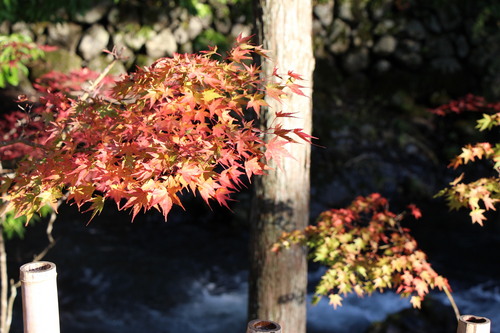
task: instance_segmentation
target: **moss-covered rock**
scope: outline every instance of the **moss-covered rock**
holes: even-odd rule
[[[81,57],[76,54],[64,49],[58,49],[51,52],[47,52],[44,61],[37,61],[31,68],[30,75],[32,79],[39,77],[44,74],[53,70],[62,72],[67,73],[73,70],[81,68],[83,61]]]

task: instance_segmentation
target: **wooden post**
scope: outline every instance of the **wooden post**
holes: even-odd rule
[[[277,323],[272,321],[256,319],[249,322],[246,333],[257,333],[261,332],[274,333],[281,333],[281,326]]]
[[[20,269],[20,277],[22,292],[23,313],[24,333],[60,333],[57,287],[56,278],[56,265],[50,262],[41,261],[39,262],[34,262],[23,265]]]
[[[458,322],[457,333],[490,333],[491,325],[491,321],[487,318],[469,315],[461,315]]]

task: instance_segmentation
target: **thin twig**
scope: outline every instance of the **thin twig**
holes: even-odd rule
[[[118,60],[118,56],[113,53],[110,53],[114,55],[114,57],[113,61],[109,64],[107,66],[99,76],[92,84],[88,90],[81,96],[80,101],[84,101],[89,97],[90,93],[90,92],[94,92],[94,91],[102,80],[108,75],[110,71],[115,64]]]
[[[55,245],[55,241],[52,235],[53,225],[57,217],[56,211],[52,211],[51,214],[50,218],[48,222],[46,232],[49,242],[49,243],[42,252],[41,252],[33,258],[33,262],[39,261],[45,257],[45,256],[51,248]],[[63,199],[59,199],[58,204],[58,206],[65,200]]]
[[[57,215],[56,211],[62,204],[67,198],[67,194],[64,194],[58,201],[56,204],[56,210],[52,210],[49,220],[47,224],[46,232],[49,243],[44,250],[37,255],[33,257],[33,262],[39,261],[45,257],[45,256],[48,252],[55,244],[55,240],[52,235],[53,227],[55,221],[57,217]]]
[[[10,281],[10,294],[8,302],[7,312],[7,316],[5,326],[5,332],[9,332],[10,330],[11,325],[12,321],[13,309],[14,302],[17,296],[17,288],[21,287],[21,283],[19,280],[16,284],[12,278]]]

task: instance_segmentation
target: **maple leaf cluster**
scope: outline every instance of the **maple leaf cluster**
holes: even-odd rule
[[[283,129],[279,125],[261,130],[254,124],[261,107],[268,107],[264,97],[272,90],[272,97],[281,100],[298,88],[295,82],[297,74],[291,73],[284,78],[276,74],[271,78],[263,78],[259,67],[249,62],[253,55],[265,55],[265,51],[249,43],[249,38],[239,37],[236,44],[224,60],[216,60],[216,48],[201,54],[176,54],[171,58],[161,58],[150,66],[122,76],[109,91],[87,93],[84,98],[72,96],[67,93],[75,88],[67,83],[62,86],[58,76],[47,77],[41,81],[53,87],[57,82],[56,93],[49,89],[43,100],[43,127],[37,132],[39,136],[31,138],[38,153],[29,155],[19,163],[14,176],[2,178],[3,200],[19,215],[30,217],[45,205],[56,206],[56,202],[66,193],[69,201],[74,202],[80,208],[85,205],[94,215],[100,212],[107,200],[114,201],[120,209],[130,209],[134,218],[141,210],[158,209],[166,218],[173,205],[181,206],[180,193],[191,192],[202,197],[208,203],[211,199],[226,207],[232,193],[244,187],[244,177],[264,174],[270,159],[280,157],[282,146],[295,141],[290,135],[295,133],[297,140],[309,141],[310,136],[299,129]],[[263,133],[272,137],[272,145],[263,141]],[[291,117],[276,110],[276,117]]]
[[[488,103],[484,97],[472,94],[468,94],[460,99],[452,100],[429,111],[433,113],[442,116],[453,113],[461,113],[466,111],[485,112],[500,112],[500,103]]]
[[[59,121],[67,117],[73,102],[71,98],[84,94],[90,82],[97,79],[100,74],[87,68],[78,70],[74,70],[69,73],[63,73],[54,71],[47,73],[35,80],[33,86],[40,95],[40,101],[35,104],[30,104],[26,95],[18,95],[19,110],[5,113],[0,120],[0,132],[1,136],[0,153],[0,160],[8,165],[10,160],[15,160],[25,156],[40,158],[42,145],[49,135],[46,122]],[[101,80],[100,88],[104,94],[116,81],[113,77],[109,76]]]
[[[31,143],[34,143],[33,138],[34,134],[40,131],[43,126],[38,120],[30,119],[26,112],[18,111],[14,111],[3,116],[0,122],[0,129],[2,144],[0,148],[0,159],[3,163],[3,167],[7,167],[5,161],[14,160],[26,155],[33,155],[37,153],[34,147]]]
[[[90,83],[96,81],[101,74],[88,68],[82,68],[77,70],[73,70],[68,73],[64,73],[56,71],[50,71],[34,81],[34,88],[45,95],[41,98],[52,98],[52,95],[60,93],[75,98],[87,92],[90,92]],[[116,78],[113,76],[107,75],[99,81],[99,87],[96,87],[94,92],[109,97],[111,92],[110,88],[115,84]]]
[[[450,288],[447,279],[436,273],[427,260],[425,253],[418,249],[417,242],[410,234],[408,229],[402,227],[400,223],[406,213],[397,215],[388,210],[388,201],[377,193],[368,196],[356,198],[347,208],[333,209],[323,212],[318,218],[317,223],[302,230],[297,230],[290,233],[284,233],[272,250],[277,251],[295,244],[307,245],[311,259],[329,267],[316,287],[314,302],[318,302],[323,296],[327,296],[331,305],[335,307],[342,305],[343,296],[353,292],[359,296],[368,295],[377,290],[394,289],[404,297],[409,297],[413,306],[419,308],[424,297],[433,288]],[[411,204],[408,211],[417,219],[421,216],[420,210]]]
[[[449,166],[455,168],[482,159],[490,161],[494,172],[494,176],[481,178],[467,183],[463,181],[464,179],[464,172],[450,183],[450,187],[440,191],[437,195],[445,197],[451,209],[458,209],[462,207],[470,210],[469,214],[473,223],[483,224],[486,219],[485,212],[489,210],[496,210],[496,206],[500,201],[500,143],[493,144],[489,142],[481,142],[473,144],[469,144],[463,147],[461,153],[452,160]],[[500,103],[489,103],[482,97],[470,94],[465,97],[451,102],[431,111],[439,115],[443,115],[453,112],[458,113],[468,111],[477,111],[484,112],[481,119],[478,120],[476,127],[479,131],[489,130],[500,127]]]

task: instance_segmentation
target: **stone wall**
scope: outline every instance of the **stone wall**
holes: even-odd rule
[[[329,64],[343,79],[361,74],[371,76],[383,75],[396,71],[418,75],[424,72],[431,75],[447,76],[461,74],[474,78],[476,86],[490,87],[489,91],[500,96],[500,88],[495,88],[500,80],[497,69],[500,65],[495,55],[499,47],[499,34],[479,35],[473,29],[482,5],[468,7],[456,1],[450,1],[443,5],[437,0],[416,1],[388,0],[330,0],[316,5],[314,9],[314,42],[317,59],[327,60]],[[251,34],[252,28],[251,6],[247,1],[208,1],[212,9],[204,15],[197,15],[173,1],[163,1],[157,6],[144,6],[139,2],[123,1],[116,5],[112,0],[106,0],[84,13],[59,23],[13,23],[3,22],[0,26],[0,33],[18,32],[30,35],[38,42],[60,47],[60,51],[49,56],[49,60],[57,69],[66,70],[84,65],[97,70],[102,69],[109,60],[101,51],[106,48],[121,47],[128,59],[117,71],[131,70],[135,65],[145,65],[160,57],[171,55],[175,52],[191,52],[206,48],[207,43],[230,44],[239,33]]]
[[[138,3],[126,2],[116,5],[111,1],[101,1],[95,7],[71,19],[55,23],[44,22],[32,23],[18,22],[14,23],[4,22],[0,25],[0,34],[19,33],[29,35],[38,43],[56,46],[60,49],[48,55],[50,66],[63,71],[85,66],[95,70],[103,69],[110,60],[101,50],[116,47],[128,58],[115,71],[121,72],[132,69],[136,65],[144,65],[149,64],[159,57],[170,56],[176,52],[189,53],[203,49],[209,44],[220,43],[231,43],[239,33],[249,35],[251,31],[250,19],[236,6],[220,4],[213,7],[210,13],[201,16],[190,13],[187,8],[177,6],[172,2],[163,5],[145,7]]]
[[[438,89],[443,80],[451,81],[463,78],[475,83],[468,86],[455,87],[455,93],[460,94],[460,90],[477,91],[482,89],[500,98],[500,61],[498,60],[500,35],[497,23],[500,13],[491,13],[491,8],[486,8],[488,2],[471,2],[427,0],[419,1],[376,0],[372,1],[354,0],[337,0],[334,5],[333,1],[315,6],[314,13],[316,18],[314,28],[316,55],[321,58],[331,59],[331,64],[345,77],[362,73],[372,77],[396,71],[409,74],[414,78],[423,75],[431,75],[439,81],[427,80],[430,85],[429,89]],[[481,27],[479,21],[488,18]],[[454,90],[453,83],[449,89]],[[408,75],[401,75],[407,79]]]

